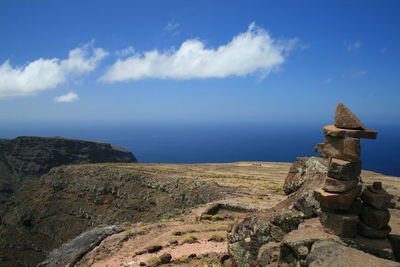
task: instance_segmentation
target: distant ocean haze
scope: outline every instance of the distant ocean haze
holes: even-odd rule
[[[313,147],[324,140],[322,132],[323,123],[262,123],[226,122],[222,123],[210,122],[156,122],[132,121],[60,122],[3,122],[0,127],[0,138],[12,138],[23,135],[42,136],[62,136],[71,138],[102,141],[121,146],[129,150],[138,158],[139,162],[168,163],[219,163],[241,161],[259,161],[292,162],[298,157],[305,156],[316,156],[320,154],[312,152]],[[363,139],[361,142],[363,169],[371,170],[388,175],[400,176],[400,157],[398,153],[400,146],[399,136],[400,126],[374,125],[367,125],[378,132],[378,139],[374,140]]]

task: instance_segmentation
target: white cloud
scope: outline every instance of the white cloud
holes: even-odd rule
[[[150,78],[186,79],[201,78],[222,78],[230,76],[244,76],[255,73],[259,73],[263,78],[272,71],[276,70],[284,63],[288,51],[292,49],[297,40],[279,41],[274,39],[263,29],[252,23],[246,32],[236,35],[230,42],[215,49],[211,48],[206,48],[202,41],[195,39],[188,40],[182,43],[178,50],[172,49],[165,52],[160,52],[156,50],[147,51],[142,54],[136,54],[125,59],[120,59],[116,61],[100,79],[101,81],[112,82],[128,80],[136,80]]]
[[[52,89],[65,82],[73,75],[80,75],[94,70],[97,66],[101,59],[107,55],[107,52],[100,48],[93,48],[93,41],[81,47],[69,51],[68,59],[61,60],[57,58],[47,59],[40,58],[23,66],[12,67],[7,59],[0,67],[0,98],[4,97],[25,96],[34,94],[41,91]]]
[[[130,46],[126,48],[118,51],[117,50],[115,54],[118,56],[126,56],[134,54],[135,51],[133,47],[131,46]]]
[[[328,84],[332,82],[334,80],[332,79],[334,78],[329,77],[325,78],[322,82],[322,83]]]
[[[60,96],[55,97],[54,100],[56,102],[73,102],[79,99],[78,95],[74,92],[72,91],[68,93]]]
[[[354,42],[345,42],[345,44],[347,51],[351,52],[355,52],[359,50],[358,49],[362,46],[362,43],[360,41],[356,41]]]

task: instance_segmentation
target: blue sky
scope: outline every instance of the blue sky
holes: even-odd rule
[[[395,1],[46,1],[1,0],[0,8],[0,121],[49,120],[126,120],[231,121],[276,121],[295,122],[332,120],[333,111],[337,102],[345,102],[368,126],[368,122],[398,123],[400,119],[400,53],[398,48],[400,43],[400,2]]]

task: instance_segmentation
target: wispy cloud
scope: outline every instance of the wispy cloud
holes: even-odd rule
[[[327,84],[331,83],[333,80],[333,78],[329,77],[328,77],[324,79],[323,78],[322,83]]]
[[[109,82],[152,78],[185,79],[202,78],[222,78],[230,76],[245,76],[250,74],[257,73],[264,77],[273,71],[278,69],[285,61],[288,52],[293,48],[298,39],[293,39],[284,41],[273,39],[264,29],[259,27],[252,23],[246,32],[238,34],[229,42],[216,48],[206,48],[204,43],[197,39],[188,40],[182,43],[178,50],[172,49],[165,52],[160,52],[156,50],[147,51],[142,54],[136,54],[125,59],[118,59],[99,80]]]
[[[170,22],[165,26],[165,30],[170,31],[176,30],[180,25],[181,24],[177,23]]]
[[[385,47],[381,49],[380,52],[382,53],[386,53],[388,49]]]
[[[347,51],[352,52],[357,52],[360,48],[362,45],[363,44],[359,41],[357,41],[351,42],[345,41],[345,46]]]
[[[126,56],[133,55],[135,52],[134,48],[131,46],[130,46],[126,48],[121,50],[116,51],[115,54],[118,56]]]
[[[10,97],[31,95],[41,91],[52,89],[65,82],[73,75],[80,75],[94,70],[98,64],[107,54],[105,50],[93,47],[93,41],[83,46],[69,51],[68,58],[61,60],[57,58],[47,59],[40,58],[23,66],[12,67],[8,60],[3,63],[0,67],[0,97]]]
[[[168,22],[164,29],[169,33],[173,35],[174,36],[176,36],[180,34],[180,29],[179,31],[180,24],[178,23],[173,22],[169,22],[169,24]]]
[[[361,77],[367,74],[368,72],[367,70],[363,70],[355,68],[351,69],[342,74],[342,78],[349,79],[356,79]]]
[[[56,102],[73,102],[79,99],[78,95],[74,92],[72,91],[68,93],[60,96],[55,97],[54,100]]]

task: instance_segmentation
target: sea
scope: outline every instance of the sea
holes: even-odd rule
[[[103,141],[126,148],[136,156],[139,162],[148,163],[225,163],[241,161],[256,161],[293,162],[297,157],[308,156],[316,156],[320,154],[312,152],[313,147],[324,140],[322,132],[323,123],[271,122],[189,122],[167,121],[121,121],[52,121],[2,122],[0,126],[0,138],[13,138],[19,136],[60,136],[77,139]],[[378,138],[374,140],[362,139],[361,143],[363,168],[387,175],[400,177],[400,125],[374,124],[376,125],[367,125],[378,132]]]

